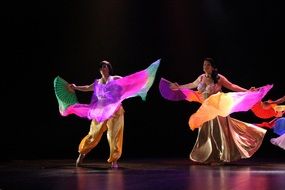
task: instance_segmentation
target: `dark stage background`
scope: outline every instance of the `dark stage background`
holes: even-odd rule
[[[161,62],[155,81],[148,94],[146,103],[138,97],[125,100],[123,104],[125,109],[125,123],[123,153],[121,160],[130,158],[175,157],[187,158],[196,138],[197,131],[191,131],[188,126],[189,116],[198,108],[198,104],[186,102],[172,102],[161,98],[158,89],[158,82],[161,77],[180,83],[192,82],[202,71],[202,57],[214,57],[219,67],[219,71],[235,83],[247,88],[269,84],[275,84],[265,99],[275,99],[285,94],[284,72],[281,68],[284,63],[284,11],[281,1],[260,0],[242,1],[203,0],[193,1],[166,0],[156,1],[116,0],[85,1],[60,0],[58,1],[16,1],[4,3],[2,34],[4,51],[3,51],[1,71],[1,98],[2,102],[1,131],[1,159],[54,159],[65,158],[76,159],[79,141],[88,133],[90,121],[75,116],[61,117],[58,111],[58,106],[53,89],[53,80],[58,75],[70,82],[80,85],[92,83],[99,75],[97,67],[99,61],[106,59],[112,63],[116,74],[124,76],[146,68],[153,62],[160,58]],[[276,136],[269,129],[261,149],[253,156],[271,158],[284,156],[284,151],[270,144],[269,139]],[[105,134],[98,146],[90,154],[88,158],[108,159],[109,150]],[[232,114],[232,116],[247,122],[261,122],[250,112]],[[91,93],[78,93],[81,102],[89,102]]]

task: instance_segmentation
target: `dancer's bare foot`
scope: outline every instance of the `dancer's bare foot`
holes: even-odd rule
[[[118,165],[117,161],[115,161],[111,163],[111,168],[116,169],[120,166]]]
[[[79,155],[76,161],[76,167],[78,167],[82,164],[83,160],[83,158],[86,156],[83,154],[79,154]]]

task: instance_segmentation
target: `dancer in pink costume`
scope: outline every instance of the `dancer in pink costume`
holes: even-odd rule
[[[117,160],[121,157],[122,151],[124,123],[124,110],[122,105],[122,101],[128,98],[139,96],[144,100],[146,99],[147,93],[154,81],[156,72],[161,60],[157,60],[146,69],[124,77],[112,75],[112,65],[107,61],[102,61],[100,64],[100,68],[101,78],[95,80],[92,84],[79,86],[74,84],[69,84],[68,87],[69,91],[82,91],[84,92],[93,91],[93,95],[90,104],[82,104],[75,101],[69,105],[67,105],[65,100],[58,97],[60,115],[65,116],[72,114],[91,120],[91,123],[89,132],[81,141],[79,145],[79,155],[76,161],[76,166],[78,166],[82,163],[83,159],[99,142],[104,132],[107,131],[107,137],[110,149],[110,155],[107,161],[110,163],[112,168],[118,168]]]

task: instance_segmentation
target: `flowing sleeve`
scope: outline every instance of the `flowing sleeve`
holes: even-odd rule
[[[82,117],[90,119],[94,119],[99,122],[102,122],[111,117],[122,102],[124,100],[128,98],[139,96],[145,101],[148,92],[154,81],[156,73],[160,63],[160,59],[151,64],[148,68],[116,80],[111,81],[106,84],[95,84],[92,99],[90,104],[83,104],[77,103],[73,104],[66,108],[62,115],[66,116],[72,114]]]
[[[273,85],[267,85],[260,87],[257,91],[237,92],[230,92],[226,93],[220,92],[212,95],[206,99],[195,113],[190,116],[189,121],[189,125],[192,130],[200,127],[203,123],[213,119],[218,116],[222,116],[225,117],[232,113],[236,112],[247,111],[249,110],[266,95]]]

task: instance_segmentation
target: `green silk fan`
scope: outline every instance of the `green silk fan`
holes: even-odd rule
[[[54,89],[55,93],[59,106],[60,113],[63,113],[65,109],[69,106],[73,104],[78,103],[78,101],[75,92],[71,89],[68,87],[69,83],[62,78],[58,76],[54,79]]]

